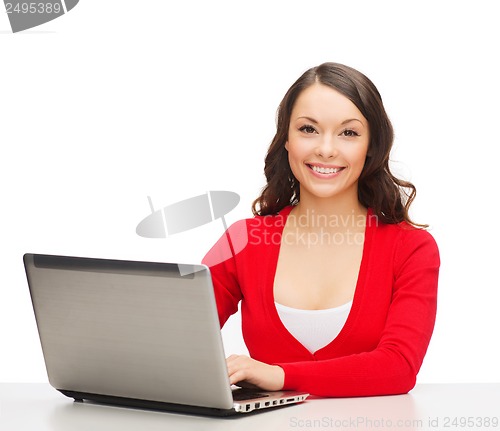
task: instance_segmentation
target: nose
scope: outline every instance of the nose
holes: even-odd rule
[[[335,158],[338,154],[338,149],[334,137],[327,136],[323,136],[318,142],[316,149],[316,155],[321,157],[327,159]]]

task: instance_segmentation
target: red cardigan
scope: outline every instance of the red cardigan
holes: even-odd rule
[[[283,228],[292,207],[287,207],[277,215],[242,220],[232,225],[203,259],[203,263],[210,266],[221,327],[236,310],[241,300],[242,328],[244,340],[252,358],[266,363],[280,365],[285,373],[284,389],[303,390],[315,395],[331,397],[384,395],[406,393],[413,388],[433,331],[436,313],[438,272],[440,263],[438,249],[433,237],[425,230],[413,228],[405,223],[395,225],[379,223],[372,213],[368,212],[362,260],[350,314],[341,332],[331,343],[312,354],[286,330],[280,319],[274,304],[273,285]]]

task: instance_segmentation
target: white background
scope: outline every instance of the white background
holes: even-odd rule
[[[500,326],[497,246],[500,236],[497,226],[500,71],[498,59],[499,28],[495,1],[283,1],[242,1],[83,0],[67,15],[29,31],[12,35],[6,14],[0,12],[0,222],[0,381],[47,381],[22,262],[24,252],[33,252],[146,260],[198,262],[223,230],[219,221],[166,240],[143,239],[134,234],[137,223],[150,212],[147,196],[151,196],[156,208],[213,190],[233,190],[241,195],[241,204],[226,217],[228,223],[251,215],[250,206],[264,184],[263,160],[274,131],[274,113],[285,91],[304,70],[328,60],[348,64],[367,74],[379,88],[397,133],[392,164],[399,175],[415,183],[419,192],[412,213],[416,221],[429,223],[440,248],[442,259],[438,318],[434,335],[418,381],[423,382],[484,382],[500,380],[500,354],[497,331]],[[238,330],[238,318],[233,318],[224,330],[226,353],[245,351]]]

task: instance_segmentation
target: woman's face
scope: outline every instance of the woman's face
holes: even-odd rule
[[[340,197],[357,198],[357,190],[358,180],[364,166],[370,140],[369,127],[367,120],[350,100],[337,91],[323,84],[315,83],[303,91],[298,97],[292,110],[287,141],[285,145],[291,169],[295,177],[299,181],[301,201],[308,194],[319,198]]]

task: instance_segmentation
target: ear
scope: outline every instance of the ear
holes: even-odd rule
[[[286,150],[287,152],[288,150],[288,139],[285,143],[284,147]]]

